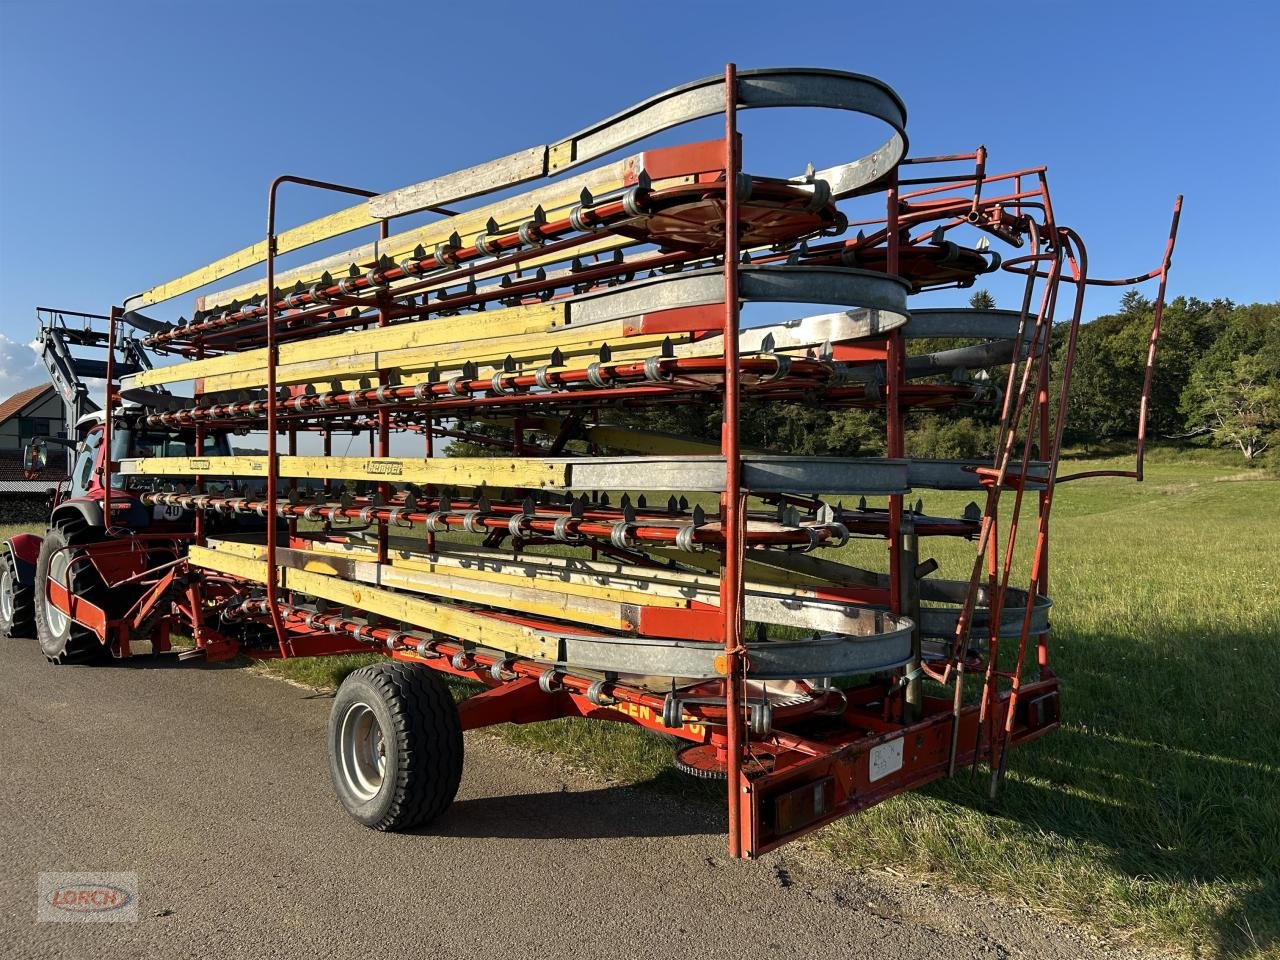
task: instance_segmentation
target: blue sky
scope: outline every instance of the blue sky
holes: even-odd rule
[[[563,136],[661,89],[720,71],[728,59],[741,67],[814,64],[876,75],[905,99],[913,155],[955,152],[987,144],[993,170],[1048,164],[1058,217],[1085,235],[1095,275],[1130,275],[1156,265],[1175,193],[1187,197],[1171,292],[1248,301],[1280,298],[1277,242],[1280,75],[1272,65],[1279,17],[1271,4],[1168,2],[1155,14],[1144,3],[1026,3],[1016,15],[994,5],[983,15],[954,4],[552,3],[390,4],[258,2],[0,0],[0,394],[44,379],[27,348],[37,303],[98,312],[140,290],[261,238],[270,178],[285,171],[385,190]],[[872,142],[837,143],[806,114],[786,121],[744,120],[749,170],[792,175],[806,163],[849,159]],[[294,192],[285,197],[283,226],[325,212],[339,203]],[[1100,289],[1089,296],[1087,316],[1113,308],[1120,293]],[[155,313],[189,313],[189,298]],[[931,305],[964,298],[952,292],[931,297]],[[991,283],[1003,306],[1012,287]],[[717,134],[706,127],[685,134],[689,140]]]

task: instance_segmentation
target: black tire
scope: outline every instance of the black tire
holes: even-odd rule
[[[426,825],[447,809],[457,793],[462,773],[464,749],[459,714],[447,686],[435,671],[417,664],[387,661],[360,668],[346,677],[335,696],[328,727],[328,757],[334,789],[349,814],[360,823],[380,831],[403,831]]]
[[[48,529],[42,544],[36,567],[34,598],[34,615],[36,634],[42,650],[49,661],[56,664],[73,663],[92,663],[110,659],[110,650],[100,642],[92,630],[74,623],[49,604],[45,585],[50,575],[51,564],[70,571],[70,583],[66,585],[72,593],[105,608],[108,604],[108,591],[95,569],[87,562],[71,563],[76,554],[75,548],[68,549],[68,535],[61,527]]]
[[[34,591],[31,586],[21,584],[18,577],[16,562],[7,550],[0,554],[0,635],[14,639],[34,637],[35,633],[34,606]]]

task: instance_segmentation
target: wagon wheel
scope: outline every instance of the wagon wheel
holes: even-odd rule
[[[460,782],[463,763],[462,725],[452,697],[443,680],[431,668],[388,660],[359,669],[348,676],[338,689],[329,719],[328,746],[330,769],[335,791],[351,817],[376,830],[397,831],[422,826],[436,818],[452,803]]]

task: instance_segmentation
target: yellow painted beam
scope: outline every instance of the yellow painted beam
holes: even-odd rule
[[[379,481],[476,487],[565,488],[570,467],[567,463],[533,458],[375,458],[307,456],[280,456],[279,476],[286,478],[305,478]],[[121,473],[137,475],[186,476],[267,477],[267,460],[266,456],[215,456],[203,458],[183,457],[150,457],[121,461]]]
[[[618,631],[635,631],[638,606],[688,607],[688,601],[677,597],[654,597],[635,590],[611,589],[588,583],[561,583],[534,582],[531,578],[497,574],[492,572],[392,558],[384,565],[377,564],[376,555],[351,557],[333,551],[290,548],[281,553],[281,563],[293,569],[348,578],[363,583],[419,594],[448,598],[454,602],[475,604]],[[250,555],[254,559],[265,559],[265,546],[257,546]]]
[[[645,357],[653,355],[666,339],[675,337],[663,333],[626,336],[626,321],[618,320],[581,327],[567,327],[506,337],[336,356],[280,365],[276,372],[277,384],[316,383],[319,390],[328,390],[331,380],[375,375],[378,369],[395,369],[405,384],[421,383],[433,369],[452,376],[468,361],[481,367],[480,377],[489,374],[509,356],[518,364],[545,365],[554,350],[559,349],[567,360],[595,359],[603,345],[626,346],[628,352],[614,351],[614,360],[619,361],[628,356]],[[204,392],[258,388],[266,384],[266,368],[245,369],[204,378]],[[482,327],[484,314],[472,314],[469,322]]]
[[[391,326],[284,343],[279,347],[279,368],[310,361],[328,361],[345,357],[468,342],[483,342],[507,337],[554,331],[564,324],[565,306],[560,303],[523,305],[485,313],[483,322],[477,322],[475,314],[396,324]],[[178,363],[143,371],[133,377],[130,386],[145,387],[262,369],[264,382],[268,350],[262,348],[205,359]]]
[[[397,568],[501,585],[524,586],[534,581],[540,589],[580,597],[647,606],[683,607],[693,600],[718,606],[719,596],[719,556],[713,551],[678,552],[679,562],[713,571],[716,576],[585,559],[524,553],[518,558],[481,547],[439,544],[435,554],[428,551],[424,542],[403,537],[389,539],[389,565]],[[807,588],[828,586],[832,583],[864,584],[866,572],[831,561],[821,561],[824,575],[805,573],[788,566],[789,556],[781,559],[774,552],[758,551],[759,559],[746,558],[749,575],[743,582],[748,594],[803,598],[813,596]],[[376,548],[356,541],[336,542],[316,538],[295,551],[310,556],[365,560],[376,559]],[[220,549],[256,559],[266,555],[263,542],[225,539],[216,541]],[[662,550],[663,558],[677,552]]]
[[[279,587],[345,605],[483,646],[541,660],[556,661],[562,659],[560,639],[555,635],[508,623],[452,606],[357,583],[317,572],[277,568]],[[195,566],[262,583],[267,579],[266,563],[216,549],[193,546],[189,550],[189,561]]]
[[[276,286],[282,288],[291,287],[300,281],[309,286],[326,272],[335,274],[353,263],[368,266],[384,255],[398,261],[420,245],[429,251],[456,233],[469,244],[492,218],[505,227],[531,219],[538,205],[548,212],[564,211],[578,203],[581,191],[586,188],[595,196],[602,196],[624,188],[627,177],[638,168],[640,154],[576,176],[423,225],[381,240],[276,274]],[[231,303],[257,299],[266,293],[265,278],[257,278],[237,286],[214,292],[199,299],[198,308],[208,311]],[[327,221],[333,220],[330,234],[306,241],[312,243],[348,232],[352,227],[341,228],[343,216],[354,217],[357,210],[370,217],[369,204],[362,204],[307,225],[322,233]],[[235,270],[266,261],[263,244],[256,244],[218,262],[239,263]],[[201,283],[178,289],[178,280],[162,286],[165,299],[193,290],[219,277],[211,277]],[[686,182],[691,178],[675,178],[661,182],[664,186]],[[292,250],[308,244],[299,243],[288,248]],[[201,270],[187,276],[195,280]],[[221,277],[236,271],[223,270]]]
[[[184,275],[153,287],[138,295],[138,299],[142,305],[154,304],[185,294],[247,268],[266,261],[267,251],[265,239]],[[381,222],[370,214],[367,203],[361,203],[277,234],[277,252],[282,254]],[[265,279],[259,284],[265,288]]]

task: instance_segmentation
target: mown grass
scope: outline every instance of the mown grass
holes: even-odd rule
[[[1014,753],[1003,792],[993,805],[986,800],[987,776],[968,773],[880,805],[819,832],[814,843],[852,868],[879,865],[1006,894],[1107,930],[1128,932],[1140,941],[1176,945],[1200,956],[1280,956],[1280,720],[1275,673],[1280,655],[1280,483],[1216,458],[1156,455],[1143,485],[1109,478],[1062,485],[1055,507],[1052,557],[1053,663],[1063,682],[1063,729]],[[670,771],[671,743],[628,726],[557,720],[547,724],[494,728],[500,736],[530,749],[549,752],[622,781],[703,798],[720,794]],[[266,670],[315,686],[333,686],[370,656],[268,663]],[[923,547],[943,565],[938,576],[964,577],[973,546],[935,539]],[[846,560],[881,566],[882,545],[861,541],[846,547]],[[924,505],[932,513],[958,513],[969,497],[935,493]],[[1128,468],[1118,460],[1072,463],[1071,469]]]
[[[986,778],[960,777],[874,809],[823,832],[818,842],[844,860],[939,872],[963,883],[1012,893],[1088,920],[1212,955],[1280,953],[1280,720],[1272,707],[1277,687],[1272,671],[1280,645],[1280,563],[1280,483],[1207,463],[1150,465],[1145,485],[1101,479],[1062,486],[1053,531],[1054,665],[1063,678],[1063,729],[1013,755],[1006,789],[994,807],[985,801]]]
[[[815,843],[851,867],[884,865],[1010,895],[1105,929],[1127,931],[1138,940],[1176,945],[1203,956],[1280,956],[1280,712],[1276,712],[1274,671],[1280,650],[1280,483],[1211,456],[1185,458],[1156,454],[1143,484],[1107,479],[1065,484],[1059,490],[1052,533],[1053,664],[1063,679],[1063,729],[1013,754],[1003,792],[994,804],[987,801],[987,776],[967,772],[835,824],[817,835]],[[706,788],[669,773],[670,743],[626,726],[559,720],[549,724],[497,728],[501,736],[532,749],[552,752],[623,781],[706,795]],[[332,686],[356,660],[273,664],[270,669]],[[939,576],[964,577],[973,553],[969,544],[935,540],[926,549],[943,564]],[[862,540],[846,548],[846,560],[874,565],[883,546]],[[935,493],[924,506],[933,513],[957,512],[970,497]],[[1077,461],[1070,469],[1129,468],[1123,460]]]

